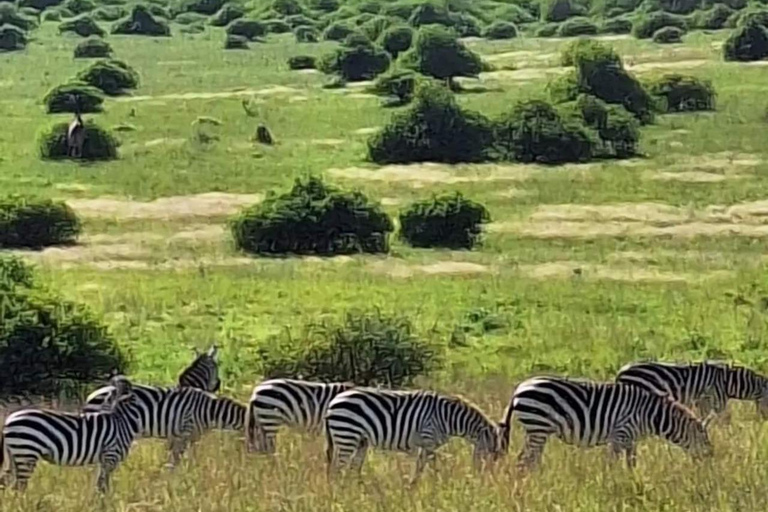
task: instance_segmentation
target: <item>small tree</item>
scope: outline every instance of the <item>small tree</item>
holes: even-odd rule
[[[402,58],[405,66],[427,75],[446,81],[453,88],[453,79],[458,76],[476,77],[483,69],[483,64],[481,58],[462,43],[447,29],[437,26],[426,26],[419,30],[414,47],[404,54]]]
[[[240,50],[244,50],[249,49],[249,43],[247,38],[243,36],[237,35],[227,34],[225,39],[224,48],[230,50],[235,49]]]
[[[294,34],[297,42],[302,43],[318,43],[320,35],[317,30],[312,27],[304,26],[299,26],[294,30]]]
[[[81,224],[74,212],[65,203],[21,197],[7,197],[0,199],[0,248],[27,248],[40,249],[44,247],[74,243],[81,231]]]
[[[696,77],[678,74],[667,74],[650,83],[649,93],[661,100],[663,110],[667,112],[678,112],[708,110],[715,110],[716,92],[710,80],[703,80]]]
[[[453,25],[448,9],[433,3],[422,3],[417,6],[409,18],[409,24],[415,27],[437,24],[449,27]]]
[[[246,19],[239,19],[234,21],[226,28],[226,32],[228,35],[244,37],[250,41],[254,41],[266,35],[266,28],[264,24],[256,20]]]
[[[355,28],[344,22],[336,22],[331,24],[327,27],[323,33],[323,39],[328,40],[339,41],[343,41],[345,38],[356,30]]]
[[[82,150],[82,160],[112,160],[118,157],[118,142],[110,132],[88,119],[85,123],[85,138]],[[39,139],[40,154],[42,158],[55,160],[68,158],[67,134],[69,122],[62,122],[54,125],[40,134]]]
[[[633,28],[633,24],[630,19],[617,17],[619,18],[612,18],[605,20],[600,29],[600,33],[607,34],[630,34]]]
[[[443,247],[451,249],[472,249],[477,243],[482,232],[482,225],[490,221],[490,215],[487,209],[482,205],[466,198],[459,192],[454,194],[434,197],[428,200],[420,201],[413,204],[400,214],[400,235],[406,242],[415,247],[427,248],[436,247]]]
[[[139,35],[159,37],[169,37],[171,33],[169,25],[165,20],[159,19],[149,11],[147,7],[143,5],[137,5],[132,8],[131,14],[126,19],[116,22],[111,29],[111,34],[134,35]]]
[[[639,122],[625,109],[618,105],[610,105],[595,97],[582,93],[573,104],[573,113],[577,118],[578,122],[582,122],[597,132],[599,143],[594,151],[594,155],[606,158],[627,158],[636,154],[640,136]],[[567,110],[568,105],[564,105],[562,110]]]
[[[684,17],[664,12],[653,12],[646,16],[638,19],[634,26],[633,31],[636,38],[641,39],[651,38],[655,32],[664,27],[676,27],[684,31],[687,30],[687,23]]]
[[[562,23],[559,28],[558,33],[559,37],[572,37],[586,35],[594,35],[598,33],[598,26],[587,18],[583,17],[575,17],[567,20]]]
[[[316,59],[314,56],[304,55],[296,55],[298,56],[293,56],[288,59],[288,64],[289,68],[293,70],[316,69]]]
[[[389,27],[381,36],[381,43],[384,49],[391,55],[393,59],[396,59],[400,53],[407,51],[411,47],[415,33],[411,27],[403,25]]]
[[[135,70],[122,61],[114,59],[110,59],[96,62],[88,68],[78,73],[77,79],[101,90],[106,94],[113,96],[123,94],[130,89],[135,89],[138,85],[139,81],[139,77]]]
[[[369,80],[374,78],[388,69],[390,64],[390,57],[384,50],[370,42],[363,36],[352,41],[348,39],[356,34],[351,34],[346,41],[344,46],[323,57],[319,64],[319,69],[326,74],[335,74],[347,81],[358,81]]]
[[[24,31],[28,31],[34,29],[37,25],[36,20],[23,14],[12,4],[3,2],[4,3],[0,3],[0,26],[5,25],[10,25],[15,26]]]
[[[377,78],[372,90],[375,94],[396,99],[392,106],[407,104],[412,100],[419,80],[419,75],[411,70],[393,70],[385,74],[381,75]]]
[[[756,21],[752,20],[745,25],[734,30],[728,38],[723,47],[725,61],[752,61],[761,60],[768,57],[768,31]]]
[[[74,33],[82,37],[98,36],[103,37],[106,33],[89,15],[85,14],[64,22],[59,25],[59,32],[64,33],[69,32]]]
[[[676,27],[665,27],[655,32],[653,36],[653,42],[659,44],[673,44],[682,42],[682,38],[685,33],[684,31]]]
[[[16,51],[24,49],[27,44],[27,36],[25,31],[14,25],[9,25],[8,24],[0,26],[0,51]]]
[[[239,4],[227,3],[209,20],[209,24],[213,26],[224,27],[236,19],[242,18],[245,14],[245,10]]]
[[[483,34],[484,37],[488,39],[511,39],[517,37],[518,33],[517,27],[513,23],[505,21],[495,21],[486,28]]]
[[[83,113],[94,113],[101,112],[103,108],[104,95],[100,90],[85,83],[81,82],[70,82],[55,87],[48,92],[43,101],[46,106],[48,113],[74,112],[79,111]]]
[[[97,37],[92,37],[78,43],[74,50],[74,58],[107,58],[111,57],[113,51],[109,43]]]

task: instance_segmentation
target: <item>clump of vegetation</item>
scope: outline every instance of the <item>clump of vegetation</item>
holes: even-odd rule
[[[400,214],[400,237],[412,246],[423,248],[442,247],[452,249],[472,249],[480,239],[483,224],[490,222],[490,215],[487,209],[482,205],[466,198],[460,192],[454,194],[439,196],[412,204]]]
[[[418,4],[412,13],[408,20],[409,24],[415,27],[438,24],[448,27],[453,25],[449,11],[446,7],[432,3],[426,3]]]
[[[179,8],[179,12],[186,13],[196,13],[207,16],[214,15],[223,7],[227,0],[183,0]]]
[[[492,141],[492,129],[490,121],[480,114],[466,110],[460,107],[449,90],[438,84],[425,82],[417,88],[414,104],[406,111],[396,114],[385,127],[368,141],[368,150],[370,159],[378,163],[399,163],[433,161],[453,163],[458,162],[475,162],[484,160]]]
[[[304,55],[296,55],[298,56],[293,56],[288,59],[288,65],[290,69],[295,70],[312,69],[316,69],[317,65],[316,59],[314,56]]]
[[[655,32],[652,39],[654,43],[661,44],[673,44],[682,42],[682,38],[685,32],[679,28],[675,27],[665,27]]]
[[[0,26],[9,25],[14,26],[24,31],[28,31],[34,29],[37,25],[36,20],[23,14],[13,5],[13,4],[4,2],[0,4]]]
[[[63,5],[67,9],[74,14],[77,15],[93,11],[96,7],[96,4],[91,0],[66,0]]]
[[[537,28],[534,34],[536,38],[537,37],[543,38],[554,37],[558,32],[560,26],[559,23],[547,23]]]
[[[127,11],[123,7],[115,5],[116,6],[107,6],[101,7],[93,11],[92,15],[95,20],[101,21],[114,22],[127,15]]]
[[[92,37],[78,43],[74,50],[74,58],[108,58],[112,56],[113,51],[109,43],[98,37]]]
[[[317,11],[321,11],[327,13],[331,13],[338,10],[340,6],[339,0],[310,0],[309,4],[310,8]]]
[[[107,34],[93,19],[90,15],[85,14],[63,22],[59,26],[59,33],[71,32],[83,37],[97,36],[102,37]]]
[[[374,18],[360,25],[360,31],[372,41],[378,40],[385,30],[400,21],[396,18],[381,16],[375,16]]]
[[[483,33],[483,37],[496,40],[503,39],[511,39],[517,37],[518,31],[514,23],[503,21],[495,21],[486,28]]]
[[[386,253],[389,249],[389,233],[393,231],[392,221],[378,206],[373,204],[361,192],[344,192],[328,185],[318,178],[312,177],[305,181],[297,180],[291,190],[287,193],[267,199],[264,203],[246,209],[230,224],[236,247],[247,252],[257,254],[304,254],[333,255],[357,253]]]
[[[655,97],[660,98],[662,109],[666,112],[677,112],[715,110],[716,92],[711,82],[692,76],[677,74],[667,74],[652,82],[649,87],[649,92]]]
[[[272,33],[277,34],[286,33],[291,31],[291,27],[284,20],[267,19],[262,22],[264,25],[268,33]]]
[[[85,138],[82,150],[82,160],[111,160],[118,158],[118,140],[108,131],[89,119],[85,124]],[[56,160],[69,158],[68,153],[67,140],[68,122],[60,122],[43,131],[39,137],[40,156],[44,159]]]
[[[572,37],[584,35],[594,35],[598,33],[598,26],[586,17],[574,17],[563,22],[558,29],[558,35],[561,37]]]
[[[267,32],[264,24],[256,20],[248,19],[239,19],[232,22],[226,29],[227,35],[243,37],[250,41],[255,41],[266,35]]]
[[[600,32],[604,34],[627,34],[631,33],[633,26],[632,21],[626,18],[611,18],[604,21],[603,25],[600,28]]]
[[[195,12],[183,12],[174,17],[174,22],[181,25],[188,25],[196,23],[201,23],[205,22],[207,18],[205,15]]]
[[[81,231],[80,222],[73,210],[64,203],[50,200],[40,200],[21,197],[0,198],[0,248],[29,248],[38,249],[50,246],[74,243]]]
[[[634,36],[640,39],[645,39],[650,38],[659,30],[665,27],[676,27],[683,31],[687,31],[687,24],[684,17],[666,12],[660,11],[651,13],[644,17],[639,18],[635,24],[633,30]]]
[[[696,28],[715,30],[721,29],[726,26],[726,24],[736,11],[724,4],[718,3],[708,10],[694,13],[693,23]]]
[[[402,70],[398,69],[379,76],[374,84],[372,88],[373,93],[385,97],[395,99],[389,106],[395,106],[404,105],[410,102],[413,98],[418,83],[420,79],[420,75],[410,70]]]
[[[319,69],[324,73],[337,75],[345,81],[362,81],[372,79],[389,69],[390,61],[389,54],[363,36],[355,37],[354,32],[345,41],[344,46],[325,56],[319,61]]]
[[[247,38],[243,36],[237,35],[227,34],[225,40],[224,49],[233,50],[244,50],[249,49],[249,42]]]
[[[447,82],[451,88],[455,87],[453,79],[459,76],[476,77],[483,69],[483,63],[480,57],[460,42],[452,32],[443,27],[433,25],[424,27],[420,29],[413,47],[402,56],[402,62],[404,66],[415,70],[421,73]]]
[[[54,87],[48,92],[43,101],[49,113],[75,112],[79,109],[80,113],[95,113],[103,111],[104,96],[100,90],[85,83],[81,82],[71,82]]]
[[[298,43],[316,43],[319,41],[320,35],[316,29],[312,27],[306,26],[299,26],[294,30],[294,34]]]
[[[45,22],[57,22],[61,21],[62,17],[60,9],[51,9],[44,12],[41,19]],[[100,19],[96,13],[95,18]]]
[[[406,25],[396,25],[390,27],[383,32],[380,38],[382,47],[395,59],[403,52],[407,51],[411,47],[414,36],[414,32],[412,28]]]
[[[16,51],[24,49],[26,46],[28,41],[26,32],[15,25],[2,25],[0,28],[0,51]]]
[[[323,39],[327,40],[338,41],[342,41],[348,36],[352,33],[356,31],[356,29],[345,22],[336,22],[331,24],[327,27],[323,33]]]
[[[265,378],[289,377],[299,375],[310,380],[351,382],[363,386],[375,386],[398,387],[410,385],[415,378],[427,375],[440,367],[442,356],[437,347],[420,339],[414,334],[411,322],[404,318],[387,316],[377,313],[348,313],[342,324],[326,323],[309,326],[304,335],[297,340],[289,333],[272,340],[259,354]]]
[[[215,14],[209,19],[209,24],[213,26],[225,27],[234,20],[241,18],[245,15],[245,11],[241,5],[231,3],[227,3]]]
[[[146,6],[140,4],[134,6],[130,14],[126,19],[116,22],[111,29],[112,34],[153,36],[158,37],[167,37],[171,35],[170,27],[165,20],[158,19],[150,12]]]
[[[726,61],[752,61],[761,60],[768,57],[768,31],[756,21],[752,20],[745,25],[734,30],[726,41],[723,47],[724,57]]]
[[[283,16],[299,15],[304,13],[304,8],[298,0],[274,0],[271,5],[271,9],[276,12]]]
[[[593,156],[605,158],[626,158],[636,155],[640,137],[640,123],[625,109],[618,105],[610,105],[595,97],[585,94],[581,94],[573,105],[573,111],[579,122],[582,122],[596,132],[598,141],[593,149]],[[568,105],[563,105],[562,110],[567,110]]]
[[[103,91],[105,94],[113,96],[123,94],[128,90],[138,88],[139,78],[138,72],[122,61],[114,59],[109,59],[96,62],[78,74],[77,79],[93,86]]]

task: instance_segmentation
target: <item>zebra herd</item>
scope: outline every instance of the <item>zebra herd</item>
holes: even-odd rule
[[[3,487],[11,482],[22,491],[40,459],[57,465],[100,465],[97,489],[107,491],[111,474],[127,455],[135,439],[142,437],[167,439],[171,467],[176,465],[190,445],[211,429],[245,431],[247,452],[276,453],[276,434],[281,427],[292,427],[316,434],[325,433],[328,477],[341,467],[347,466],[360,472],[369,448],[409,452],[418,455],[411,483],[415,483],[428,463],[435,461],[435,452],[452,437],[462,437],[474,445],[473,464],[478,469],[501,458],[508,450],[513,417],[524,427],[525,441],[516,463],[523,473],[537,466],[548,438],[552,435],[569,444],[585,447],[608,445],[615,459],[624,454],[629,468],[635,467],[636,442],[647,436],[657,436],[688,451],[695,458],[711,456],[713,449],[706,429],[711,420],[725,412],[728,399],[753,400],[763,418],[768,418],[768,378],[744,367],[713,362],[678,364],[659,362],[630,363],[619,371],[613,383],[556,377],[533,377],[518,384],[500,422],[492,421],[479,407],[464,398],[423,390],[393,390],[356,386],[351,383],[324,383],[290,379],[270,379],[257,384],[247,406],[216,393],[220,387],[216,346],[201,355],[180,375],[177,387],[166,388],[133,384],[123,376],[112,377],[110,384],[91,393],[79,414],[29,408],[14,412],[6,418],[0,439]]]

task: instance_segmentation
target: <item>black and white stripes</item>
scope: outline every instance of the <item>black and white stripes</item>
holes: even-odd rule
[[[219,376],[217,355],[218,349],[214,344],[207,352],[198,355],[191,365],[182,372],[179,377],[178,382],[178,387],[190,387],[211,392],[218,392],[221,384]]]
[[[503,449],[508,447],[510,423],[514,414],[525,430],[525,445],[518,458],[518,467],[528,469],[537,465],[549,436],[553,435],[567,443],[585,447],[609,444],[615,456],[625,453],[628,466],[634,467],[636,442],[649,435],[656,435],[697,455],[710,454],[712,450],[704,422],[700,421],[690,410],[666,397],[633,386],[549,377],[538,377],[524,381],[516,388],[502,423]]]
[[[100,470],[97,486],[102,493],[108,489],[111,474],[127,455],[139,428],[135,399],[130,382],[123,377],[116,377],[111,380],[112,390],[101,411],[94,413],[75,414],[37,409],[24,409],[14,412],[6,418],[2,434],[2,458],[8,461],[9,471],[1,479],[4,486],[10,479],[18,490],[24,489],[37,464],[41,459],[57,465],[76,466],[99,464]]]
[[[329,472],[337,465],[350,465],[360,471],[369,447],[406,452],[418,452],[418,460],[411,482],[416,482],[427,463],[434,460],[436,450],[454,436],[466,438],[475,445],[473,460],[477,466],[485,458],[495,458],[499,448],[498,427],[475,405],[461,398],[443,395],[430,391],[393,391],[369,388],[355,388],[337,395],[330,403],[325,417],[326,451]]]

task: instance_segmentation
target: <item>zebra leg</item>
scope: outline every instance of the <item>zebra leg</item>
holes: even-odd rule
[[[632,436],[629,432],[620,429],[609,441],[614,456],[614,460],[617,460],[622,452],[625,454],[627,466],[630,470],[634,469],[636,462],[636,449],[634,440]]]
[[[517,469],[522,472],[526,472],[535,469],[539,463],[547,441],[547,434],[526,434],[525,443],[523,449],[518,456],[517,465]]]
[[[36,457],[19,457],[11,456],[12,474],[15,474],[14,483],[14,489],[21,492],[25,491],[29,480],[36,467],[38,460]]]
[[[100,469],[97,482],[97,487],[100,493],[104,494],[108,491],[110,484],[110,477],[112,472],[116,469],[118,462],[118,457],[116,453],[109,452],[102,455],[100,463]]]
[[[436,460],[436,456],[434,450],[430,448],[426,447],[421,447],[419,450],[415,469],[413,475],[409,481],[409,485],[414,485],[420,478],[423,471],[427,464]]]
[[[349,463],[350,467],[356,472],[359,478],[361,475],[362,467],[364,463],[367,453],[368,447],[368,442],[363,441],[358,447],[351,459]]]

